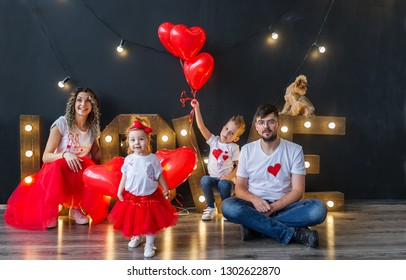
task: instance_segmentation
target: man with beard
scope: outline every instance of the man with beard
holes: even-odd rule
[[[306,172],[304,164],[304,156],[302,147],[294,143],[280,138],[278,134],[280,123],[278,110],[274,105],[265,104],[258,107],[254,118],[255,122],[255,128],[262,138],[242,146],[238,167],[235,188],[236,195],[223,201],[221,208],[225,218],[232,222],[240,224],[242,240],[246,241],[263,235],[274,238],[281,243],[286,244],[293,242],[315,248],[319,245],[318,231],[307,228],[321,223],[325,220],[327,209],[324,203],[316,199],[309,199],[303,200],[305,189],[305,178]]]

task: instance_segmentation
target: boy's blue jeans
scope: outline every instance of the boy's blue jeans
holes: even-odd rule
[[[287,206],[283,209],[275,213],[270,216],[266,216],[255,209],[252,203],[238,198],[230,197],[222,202],[221,208],[224,217],[225,217],[230,221],[241,225],[270,237],[272,237],[284,244],[288,244],[291,239],[292,238],[296,228],[312,226],[320,224],[324,221],[328,211],[326,206],[322,201],[315,199],[310,199],[302,200]]]
[[[215,177],[211,177],[206,175],[202,177],[200,182],[201,186],[206,202],[206,206],[214,208],[215,201],[214,192],[214,188],[217,187],[219,191],[222,201],[231,196],[231,192],[234,184],[232,181],[228,180],[220,180],[219,178]]]

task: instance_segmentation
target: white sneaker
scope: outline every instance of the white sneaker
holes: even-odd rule
[[[49,225],[45,228],[50,229],[57,227],[58,223],[58,219],[56,219],[49,224],[47,224]]]
[[[213,207],[207,207],[207,208],[203,210],[202,218],[200,218],[204,221],[211,221],[213,219],[214,215],[217,215],[217,209],[216,207],[212,208]]]
[[[153,245],[151,245],[145,244],[144,251],[144,257],[149,258],[154,256],[155,255],[155,251],[156,247]]]
[[[68,217],[70,218],[68,219],[74,220],[78,224],[84,225],[89,223],[89,220],[87,216],[83,213],[81,209],[74,208],[70,208]]]
[[[139,246],[142,241],[141,238],[141,236],[133,236],[129,242],[128,245],[128,247],[133,248],[137,247],[138,246]]]
[[[223,220],[225,221],[229,221],[228,220],[227,218],[223,216]]]

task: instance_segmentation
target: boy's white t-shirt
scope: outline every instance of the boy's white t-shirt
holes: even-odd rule
[[[133,154],[128,155],[125,159],[122,167],[121,171],[126,177],[125,190],[135,195],[140,196],[144,196],[152,194],[157,189],[158,185],[158,181],[157,181],[163,170],[159,159],[156,155],[152,153],[146,156],[141,156]]]
[[[52,127],[57,126],[62,136],[59,144],[55,152],[56,153],[68,152],[76,155],[79,157],[88,156],[91,150],[95,138],[90,129],[84,132],[76,128],[72,131],[69,131],[68,123],[65,116],[61,116],[50,126]]]
[[[248,178],[248,191],[261,198],[274,201],[279,199],[291,191],[291,174],[300,174],[305,175],[306,173],[304,162],[303,150],[301,146],[292,142],[282,139],[276,150],[270,155],[265,154],[262,149],[260,143],[260,139],[247,144],[242,147],[236,176]]]
[[[209,145],[210,149],[207,168],[208,168],[208,172],[211,177],[216,177],[225,176],[229,174],[233,171],[234,167],[234,162],[239,160],[239,155],[240,153],[238,144],[232,143],[220,143],[220,137],[212,134],[210,138],[205,142]]]

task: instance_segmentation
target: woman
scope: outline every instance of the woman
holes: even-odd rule
[[[58,118],[51,126],[49,137],[42,158],[44,163],[40,171],[32,176],[34,180],[29,184],[22,181],[8,200],[7,207],[4,218],[7,224],[21,229],[41,229],[52,228],[56,226],[59,212],[61,205],[69,209],[69,219],[75,220],[76,224],[89,224],[89,215],[93,224],[101,223],[107,216],[109,203],[102,195],[97,194],[85,187],[82,178],[83,171],[89,166],[93,165],[100,160],[100,152],[98,140],[100,133],[100,127],[99,122],[100,116],[98,100],[96,94],[89,88],[78,88],[71,93],[67,103],[65,115]]]

